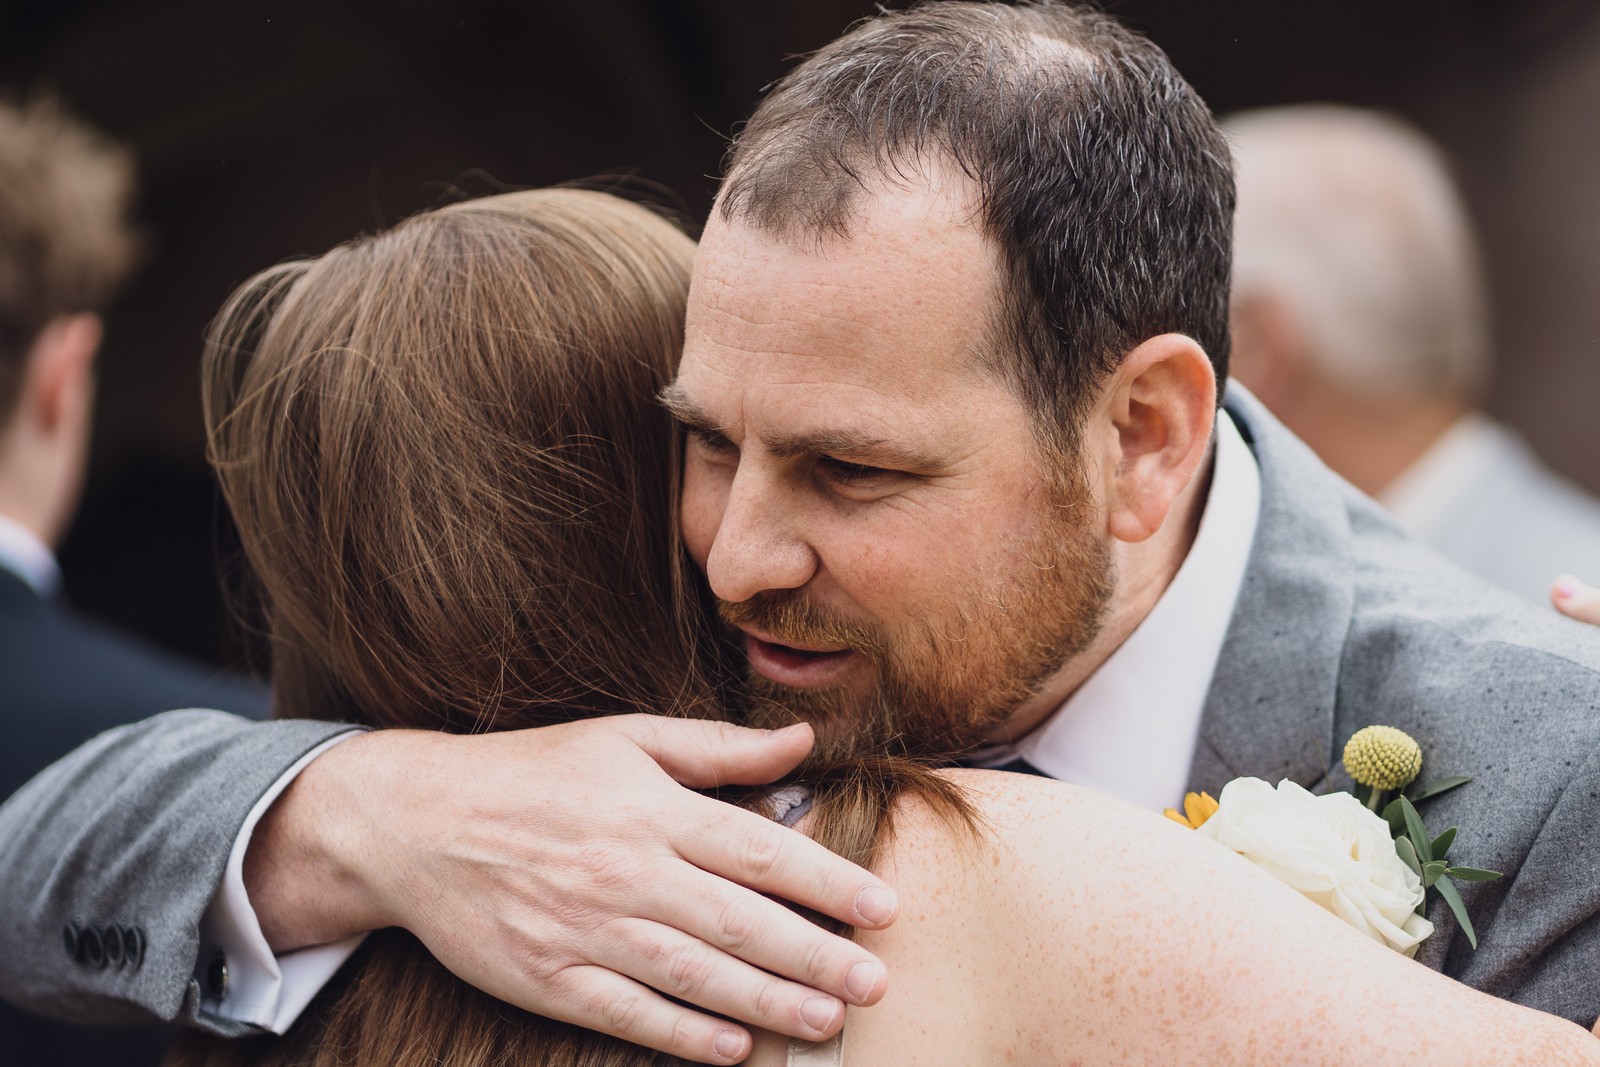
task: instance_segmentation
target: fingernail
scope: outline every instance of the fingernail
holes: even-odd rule
[[[744,1035],[740,1032],[729,1030],[722,1030],[717,1033],[713,1042],[713,1052],[718,1056],[734,1061],[744,1054],[746,1048]]]
[[[852,999],[859,1003],[864,1003],[878,985],[883,973],[882,965],[874,961],[860,961],[848,970],[845,981],[845,987]]]
[[[1578,586],[1575,579],[1563,578],[1557,581],[1554,586],[1554,591],[1557,596],[1564,599],[1575,595],[1578,591]]]
[[[859,917],[869,925],[878,926],[888,923],[894,918],[897,908],[897,899],[891,891],[877,886],[868,886],[859,891],[855,899],[855,910]]]
[[[808,999],[801,1005],[800,1014],[803,1021],[814,1030],[820,1033],[826,1032],[834,1023],[842,1006],[838,1000],[830,997],[815,996]],[[847,976],[847,988],[850,982]]]
[[[772,729],[768,731],[771,736],[782,736],[792,734],[805,728],[806,724],[797,722],[784,727]]]

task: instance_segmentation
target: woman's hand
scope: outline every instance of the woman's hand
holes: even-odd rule
[[[334,747],[309,765],[268,812],[251,840],[245,884],[270,944],[280,952],[394,924],[410,930],[458,977],[512,1004],[699,1062],[738,1063],[753,1046],[743,1027],[675,1003],[662,994],[789,1036],[814,1040],[839,1030],[847,1003],[873,1004],[887,989],[883,964],[859,946],[825,932],[762,893],[789,900],[867,929],[892,923],[896,897],[880,880],[799,834],[757,815],[691,791],[716,785],[765,783],[791,770],[811,747],[809,726],[768,733],[711,722],[630,715],[535,729],[469,736],[394,730],[373,732]]]
[[[1558,611],[1579,621],[1600,625],[1600,590],[1588,585],[1572,575],[1563,575],[1555,580],[1551,589],[1551,600]]]

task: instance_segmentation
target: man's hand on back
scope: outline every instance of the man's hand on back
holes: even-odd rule
[[[877,1002],[886,988],[886,971],[870,953],[815,926],[761,893],[787,899],[866,929],[892,922],[896,898],[880,880],[800,835],[754,814],[692,792],[692,788],[768,782],[796,766],[813,741],[808,726],[768,733],[703,721],[630,715],[529,730],[462,736],[416,731],[376,731],[337,746],[311,763],[269,810],[254,834],[246,860],[245,883],[269,943],[279,953],[387,926],[405,926],[460,978],[515,1005],[700,1062],[732,1063],[748,1055],[751,1038],[741,1027],[674,1003],[656,991],[791,1037],[814,1040],[843,1025],[842,998],[855,1005]]]

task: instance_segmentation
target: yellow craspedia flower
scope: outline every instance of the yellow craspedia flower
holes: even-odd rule
[[[1208,793],[1204,792],[1198,794],[1192,792],[1184,794],[1184,813],[1168,807],[1164,812],[1164,816],[1192,829],[1198,829],[1218,810],[1219,802]]]
[[[1347,772],[1353,781],[1380,791],[1399,790],[1414,781],[1421,769],[1422,755],[1419,745],[1412,737],[1397,728],[1375,725],[1357,731],[1349,740],[1344,750],[1343,761]]]

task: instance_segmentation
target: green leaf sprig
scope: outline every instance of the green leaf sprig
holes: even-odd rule
[[[1422,879],[1424,898],[1417,908],[1418,915],[1426,912],[1427,890],[1432,889],[1447,903],[1474,950],[1477,946],[1476,934],[1453,878],[1468,882],[1491,881],[1502,877],[1502,872],[1448,864],[1447,857],[1458,831],[1452,826],[1435,837],[1428,830],[1414,805],[1469,783],[1470,776],[1449,776],[1436,779],[1408,794],[1401,792],[1421,771],[1421,752],[1414,739],[1393,727],[1375,726],[1358,731],[1346,745],[1344,760],[1347,772],[1357,784],[1355,795],[1373,811],[1379,811],[1390,827],[1399,857]],[[1397,794],[1385,804],[1389,793]]]

